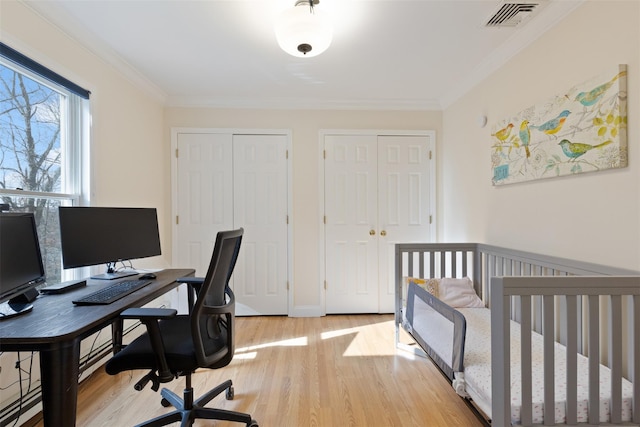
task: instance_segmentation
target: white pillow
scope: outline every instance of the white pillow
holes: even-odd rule
[[[439,292],[438,298],[453,308],[470,308],[485,307],[482,301],[476,294],[471,281],[468,277],[463,278],[442,278],[439,285]]]

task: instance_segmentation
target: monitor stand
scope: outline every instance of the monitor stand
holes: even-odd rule
[[[22,302],[18,302],[10,300],[0,303],[0,320],[4,319],[29,312],[33,307],[32,303]]]
[[[112,280],[135,275],[139,274],[136,271],[132,270],[127,270],[125,271],[109,272],[92,276],[90,277],[91,279],[104,280]]]

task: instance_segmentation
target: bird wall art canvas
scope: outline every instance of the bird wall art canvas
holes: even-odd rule
[[[627,122],[626,102],[627,96],[627,65],[617,65],[588,81],[571,88],[566,92],[530,107],[511,117],[494,124],[492,131],[492,185],[500,185],[547,178],[627,167],[627,140],[626,136]]]

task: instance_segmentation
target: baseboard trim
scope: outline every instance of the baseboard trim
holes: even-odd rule
[[[289,314],[289,317],[322,317],[323,315],[322,311],[320,306],[298,306],[293,308]]]

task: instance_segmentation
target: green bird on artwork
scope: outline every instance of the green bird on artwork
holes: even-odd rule
[[[572,160],[577,158],[583,155],[587,152],[593,149],[598,148],[604,147],[612,142],[611,140],[606,141],[600,144],[594,145],[587,144],[583,143],[577,143],[571,142],[566,139],[562,139],[558,145],[560,145],[564,154]]]
[[[598,102],[609,88],[613,85],[616,80],[622,76],[626,75],[626,71],[622,71],[615,76],[608,82],[598,86],[588,92],[581,92],[576,96],[575,100],[579,102],[586,107],[592,106]]]

